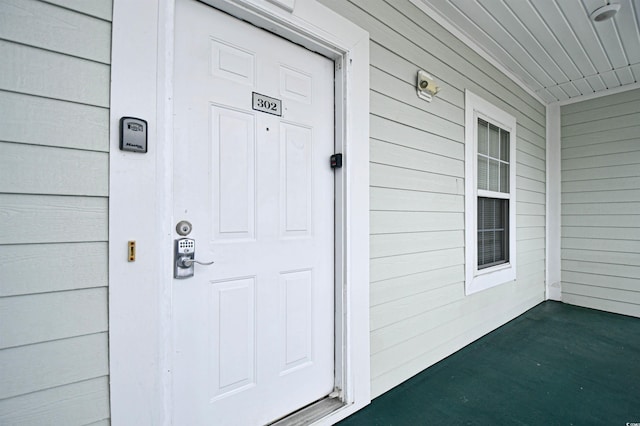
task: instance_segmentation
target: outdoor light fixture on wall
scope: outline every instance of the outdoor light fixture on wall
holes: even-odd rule
[[[420,98],[425,100],[431,102],[433,96],[434,96],[438,93],[439,89],[435,82],[433,78],[423,70],[419,70],[417,74],[417,93]]]

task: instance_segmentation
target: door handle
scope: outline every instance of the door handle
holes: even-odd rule
[[[195,240],[187,238],[174,240],[174,278],[179,279],[185,279],[194,276],[194,266],[196,263],[205,266],[213,264],[215,262],[202,262],[195,259]]]
[[[177,261],[178,266],[182,268],[187,268],[191,267],[194,263],[196,263],[200,265],[207,266],[214,264],[214,261],[208,262],[202,262],[194,259],[187,256],[181,256]]]

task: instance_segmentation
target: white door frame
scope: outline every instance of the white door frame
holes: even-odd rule
[[[174,0],[114,0],[112,47],[112,75],[110,125],[109,327],[111,417],[113,424],[172,424],[171,368],[171,306],[173,227],[172,219],[173,123],[173,68]],[[345,406],[319,420],[317,424],[332,424],[370,403],[369,325],[369,34],[314,0],[205,0],[211,5],[333,59],[336,64],[336,145],[344,155],[344,167],[336,173],[336,263],[337,331],[336,382]],[[148,121],[148,152],[144,154],[119,151],[119,119],[124,116],[138,117]],[[136,240],[136,262],[127,262],[127,243]]]

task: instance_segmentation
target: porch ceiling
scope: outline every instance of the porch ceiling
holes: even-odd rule
[[[608,3],[606,0],[413,0],[432,17],[438,16],[509,71],[527,87],[547,103],[566,100],[599,92],[614,91],[625,86],[638,86],[640,79],[640,3],[636,0],[613,0],[609,2],[620,4],[620,11],[611,19],[595,23],[588,17],[594,10]]]

